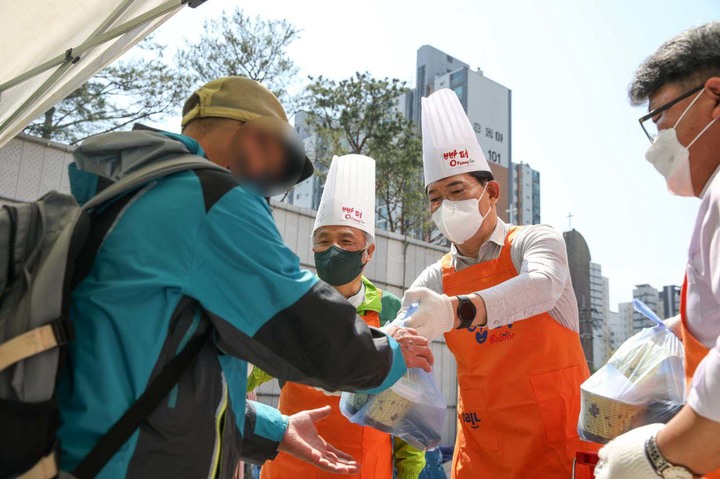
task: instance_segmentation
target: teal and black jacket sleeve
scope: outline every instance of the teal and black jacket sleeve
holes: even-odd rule
[[[377,329],[369,328],[345,299],[332,288],[299,267],[299,259],[285,245],[276,227],[267,203],[260,197],[239,186],[226,174],[209,171],[197,173],[203,184],[207,213],[201,228],[196,233],[192,280],[187,293],[200,301],[209,314],[216,331],[216,344],[226,354],[245,359],[276,377],[329,390],[361,390],[378,391],[389,387],[407,370],[397,343]]]

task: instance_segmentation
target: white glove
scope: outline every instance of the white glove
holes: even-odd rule
[[[595,468],[595,479],[658,479],[658,475],[645,454],[645,441],[664,427],[664,424],[651,424],[630,431],[618,437],[611,441],[599,451],[599,461]]]
[[[451,299],[445,295],[439,294],[427,288],[416,288],[407,290],[403,298],[401,314],[413,303],[418,302],[417,310],[404,320],[404,326],[415,329],[419,335],[424,337],[431,341],[436,339],[446,332],[452,330],[454,326],[456,314],[453,308]]]

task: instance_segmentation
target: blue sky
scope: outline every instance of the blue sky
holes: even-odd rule
[[[414,85],[416,49],[428,43],[483,71],[486,76],[513,89],[513,160],[526,162],[541,172],[542,220],[562,231],[568,228],[568,211],[573,213],[572,225],[586,237],[594,261],[602,265],[604,275],[610,278],[611,309],[615,310],[618,302],[631,300],[633,284],[649,283],[656,287],[682,283],[687,247],[700,200],[675,198],[666,192],[664,181],[643,158],[649,143],[636,121],[646,110],[629,106],[625,90],[638,64],[666,40],[685,29],[720,18],[720,3],[716,0],[655,1],[643,0],[597,0],[393,1],[367,0],[363,2],[262,0],[254,2],[211,0],[197,9],[185,9],[160,28],[156,39],[168,44],[201,33],[202,20],[238,5],[251,14],[271,18],[286,18],[302,30],[301,38],[290,47],[290,54],[300,68],[300,82],[310,74],[342,79],[357,71],[400,78]],[[170,118],[164,123],[175,126],[180,119]]]

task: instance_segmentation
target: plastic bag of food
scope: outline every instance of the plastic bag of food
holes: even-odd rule
[[[439,445],[444,426],[446,411],[445,401],[432,373],[428,373],[418,368],[412,368],[395,384],[390,388],[376,395],[343,392],[340,403],[340,410],[351,422],[365,426],[369,426],[402,439],[420,450],[434,449]]]
[[[446,402],[436,382],[434,375],[419,368],[412,368],[390,388],[378,394],[342,393],[340,404],[341,412],[353,423],[374,428],[400,438],[420,450],[434,449],[439,445],[444,427],[446,412]],[[412,305],[406,315],[412,314]]]
[[[604,444],[629,430],[652,423],[666,423],[680,410],[685,402],[685,384],[682,343],[646,305],[638,300],[634,300],[635,309],[656,323],[655,327],[644,329],[624,342],[607,363],[581,385],[581,410],[578,426],[580,438]]]

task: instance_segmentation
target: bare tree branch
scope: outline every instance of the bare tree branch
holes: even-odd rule
[[[287,49],[290,44],[299,38],[300,30],[285,20],[268,20],[257,17],[251,18],[238,7],[231,11],[223,11],[218,18],[207,20],[204,25],[203,33],[199,38],[186,42],[185,46],[177,51],[176,58],[179,69],[187,74],[193,83],[198,85],[219,77],[234,75],[244,76],[261,82],[273,91],[281,100],[288,101],[287,88],[296,78],[298,70],[294,63],[288,56]]]

